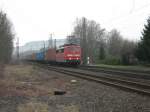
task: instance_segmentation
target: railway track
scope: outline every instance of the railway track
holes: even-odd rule
[[[148,70],[149,69],[144,70],[136,68],[131,69],[127,68],[117,68],[105,67],[99,66],[85,65],[80,65],[81,68],[85,68],[98,69],[112,70],[119,71],[123,71],[132,72],[136,73],[134,72],[138,73],[136,72],[141,73],[150,74],[150,69]]]
[[[150,83],[142,81],[130,79],[129,77],[125,79],[120,77],[115,77],[103,74],[104,75],[101,75],[102,73],[95,72],[91,71],[75,69],[71,68],[58,67],[50,66],[44,66],[50,70],[65,74],[72,76],[78,77],[84,79],[97,82],[100,83],[111,86],[116,87],[121,89],[130,91],[135,92],[139,94],[146,95],[150,96]]]
[[[123,77],[127,77],[135,79],[141,79],[139,80],[143,79],[145,81],[146,80],[150,82],[150,71],[146,71],[132,70],[118,69],[109,68],[111,69],[103,67],[101,67],[86,66],[85,66],[81,66],[77,69],[92,71],[95,72],[99,72],[109,74],[113,75],[112,74],[116,76],[120,76],[121,75]]]

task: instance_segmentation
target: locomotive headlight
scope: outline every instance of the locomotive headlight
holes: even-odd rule
[[[71,60],[71,58],[68,59]]]
[[[77,60],[79,59],[78,57]]]
[[[68,54],[67,56],[74,56],[72,54]]]
[[[75,54],[75,56],[81,56],[79,54]]]

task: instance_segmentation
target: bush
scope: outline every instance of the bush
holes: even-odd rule
[[[98,63],[112,65],[120,65],[121,63],[121,61],[119,57],[116,57],[111,56],[107,57],[107,58],[103,60],[99,60]]]

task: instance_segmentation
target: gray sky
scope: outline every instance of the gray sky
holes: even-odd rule
[[[0,0],[0,8],[6,12],[11,20],[14,26],[16,34],[16,36],[20,38],[20,42],[22,46],[24,44],[27,42],[37,40],[47,40],[49,37],[50,33],[53,33],[55,38],[64,38],[68,35],[70,34],[73,29],[74,23],[77,17],[78,18],[85,16],[87,19],[94,20],[101,24],[101,27],[107,29],[105,30],[109,31],[114,28],[118,29],[124,37],[133,40],[139,40],[143,26],[146,22],[146,20],[150,14],[150,0]]]

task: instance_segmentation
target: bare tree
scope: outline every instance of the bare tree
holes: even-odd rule
[[[75,36],[80,38],[80,43],[82,50],[82,56],[83,64],[86,64],[87,60],[87,57],[90,57],[90,62],[96,62],[96,58],[98,54],[98,52],[97,52],[100,46],[100,41],[102,40],[103,32],[104,34],[104,29],[101,28],[99,24],[94,21],[88,20],[85,18],[81,18],[83,19],[77,19],[76,24],[75,28],[74,26],[74,31],[73,33]]]
[[[115,29],[113,29],[110,33],[109,31],[108,42],[107,40],[108,44],[107,42],[108,46],[108,53],[113,56],[118,57],[120,56],[121,52],[122,45],[123,43],[123,39],[119,32]]]
[[[69,35],[71,36],[67,36],[67,38],[66,43],[69,44],[75,44],[80,45],[80,38],[75,36],[76,35]]]
[[[87,19],[83,17],[82,19],[78,19],[76,20],[76,24],[74,28],[73,34],[74,36],[79,38],[80,42],[79,41],[82,51],[82,56],[83,64],[86,64],[87,62],[87,51],[88,53],[87,48],[87,27],[88,23]]]
[[[121,58],[122,64],[127,64],[125,65],[132,64],[136,63],[135,52],[135,48],[136,50],[137,43],[136,43],[132,41],[126,40],[124,38],[123,44],[121,50]]]
[[[116,29],[113,29],[112,31],[108,33],[107,44],[106,43],[107,49],[107,58],[109,58],[109,60],[117,61],[113,63],[115,63],[118,64],[116,63],[120,64],[118,63],[123,64],[128,64],[135,63],[133,62],[135,58],[134,55],[135,50],[136,46],[136,43],[123,38],[120,34]]]
[[[111,61],[116,64],[121,64],[121,60],[124,64],[125,61],[128,62],[130,61],[130,56],[134,54],[134,46],[133,42],[123,39],[122,34],[121,36],[120,32],[115,29],[111,30],[110,32],[106,32],[105,29],[101,28],[99,24],[94,21],[88,20],[85,18],[81,18],[83,19],[77,19],[73,34],[76,37],[68,38],[68,39],[70,42],[75,40],[77,36],[80,41],[80,45],[82,49],[82,56],[83,64],[86,64],[87,62],[87,57],[90,57],[90,62],[92,63],[96,63],[97,60],[104,60],[105,58]],[[130,47],[131,47],[131,49],[127,48]]]

